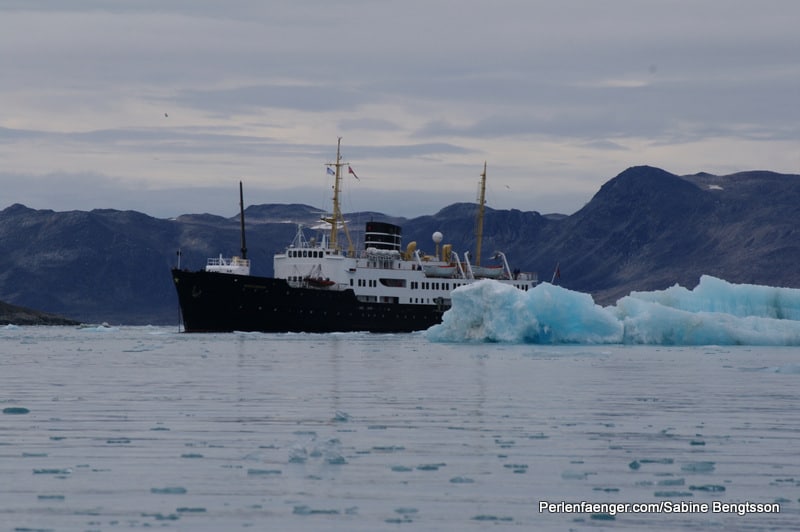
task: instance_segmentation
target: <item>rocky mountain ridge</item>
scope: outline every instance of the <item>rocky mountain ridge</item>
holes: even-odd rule
[[[570,216],[543,215],[536,211],[486,209],[483,249],[485,259],[494,249],[504,250],[513,268],[538,272],[540,280],[549,281],[558,263],[563,287],[591,293],[599,304],[609,304],[633,290],[663,289],[676,283],[692,288],[703,273],[735,282],[800,287],[800,233],[797,222],[800,211],[800,176],[759,171],[720,176],[702,173],[681,177],[651,166],[631,167],[607,182],[583,208]],[[204,267],[207,257],[238,255],[240,246],[238,212],[229,218],[205,214],[186,214],[173,219],[157,219],[138,212],[102,209],[64,212],[30,209],[18,203],[0,211],[0,300],[79,321],[136,324],[166,324],[178,321],[178,308],[169,270],[177,264],[194,270]],[[312,228],[318,221],[321,210],[310,205],[251,205],[246,209],[248,257],[253,261],[253,275],[272,275],[272,255],[290,243],[299,223]],[[446,207],[432,215],[406,219],[370,212],[345,214],[356,242],[366,220],[389,221],[403,226],[403,242],[416,241],[421,249],[433,252],[432,233],[440,230],[458,253],[474,249],[475,205],[461,203]]]

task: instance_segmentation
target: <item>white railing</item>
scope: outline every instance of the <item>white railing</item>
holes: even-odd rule
[[[227,273],[243,275],[249,275],[250,269],[250,260],[238,257],[226,258],[220,255],[219,257],[208,258],[205,270],[209,272]]]

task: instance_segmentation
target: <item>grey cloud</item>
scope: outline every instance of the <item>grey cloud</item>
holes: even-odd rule
[[[345,119],[339,121],[339,128],[346,131],[349,130],[386,131],[398,131],[401,129],[399,125],[388,120],[376,118],[358,118],[354,119]]]
[[[418,157],[426,157],[449,154],[464,154],[473,153],[473,150],[448,143],[422,143],[418,144],[370,146],[360,145],[348,147],[348,151],[353,157],[357,157],[362,159],[373,158],[379,158],[402,159]]]
[[[184,91],[175,97],[175,101],[180,104],[217,112],[244,113],[258,109],[275,108],[285,108],[315,112],[335,110],[351,110],[369,101],[368,97],[358,91],[342,89],[328,85],[258,85],[218,90],[196,90]]]
[[[510,170],[530,167],[529,139],[556,145],[558,154],[543,173],[558,171],[583,181],[587,198],[598,184],[585,177],[630,167],[632,157],[649,157],[655,153],[632,153],[625,146],[675,145],[681,168],[711,168],[715,162],[693,144],[711,139],[717,144],[759,141],[724,164],[747,164],[752,151],[762,159],[797,166],[781,141],[800,141],[800,108],[795,104],[800,77],[797,65],[799,4],[794,0],[714,0],[703,2],[566,0],[562,2],[409,0],[402,2],[300,0],[267,2],[199,0],[76,0],[72,1],[6,0],[0,6],[0,93],[6,105],[0,124],[0,143],[14,168],[95,170],[86,164],[103,164],[133,174],[139,171],[117,154],[151,151],[162,163],[174,153],[180,165],[161,164],[158,171],[196,175],[227,156],[242,168],[258,168],[278,157],[285,173],[304,176],[310,161],[331,161],[333,149],[317,136],[320,122],[347,137],[347,152],[354,160],[419,158],[436,161],[439,175],[458,173],[457,164],[486,140],[501,141]],[[162,107],[171,114],[187,111],[185,123],[154,116],[152,124],[136,113]],[[107,158],[76,158],[80,150],[109,152]]]

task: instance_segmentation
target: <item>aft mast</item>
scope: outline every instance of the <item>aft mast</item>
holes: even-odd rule
[[[336,163],[328,163],[327,167],[335,167],[335,180],[333,200],[333,213],[331,217],[322,219],[331,224],[330,243],[331,249],[340,249],[338,242],[338,237],[339,225],[343,229],[348,242],[348,256],[354,255],[354,247],[342,215],[340,205],[340,198],[342,175],[342,167],[349,164],[342,162],[340,150],[341,141],[341,137],[338,137],[337,148]]]
[[[241,180],[240,183],[240,221],[241,227],[240,231],[241,237],[241,258],[245,261],[247,258],[247,250],[245,236],[245,220],[244,213],[243,190],[243,185]]]
[[[487,166],[485,161],[480,183],[478,213],[476,223],[476,250],[475,265],[480,266],[483,230],[483,224],[485,208],[485,194],[486,184]]]

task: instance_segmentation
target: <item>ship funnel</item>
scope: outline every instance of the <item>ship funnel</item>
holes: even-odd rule
[[[401,247],[401,227],[396,225],[384,222],[375,222],[371,221],[366,223],[365,234],[365,249],[372,248],[384,250],[389,250],[400,251]]]

